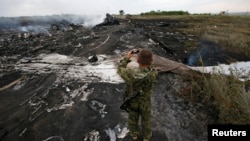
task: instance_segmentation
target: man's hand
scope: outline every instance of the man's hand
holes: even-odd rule
[[[127,58],[131,58],[132,56],[132,50],[130,50],[127,54]]]

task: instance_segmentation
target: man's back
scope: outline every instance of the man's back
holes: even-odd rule
[[[125,97],[138,92],[143,93],[146,95],[150,96],[151,94],[152,93],[148,93],[152,90],[153,83],[155,82],[157,75],[157,71],[154,70],[151,66],[147,68],[140,68],[130,69],[125,67],[126,65],[129,61],[125,60],[124,59],[120,65],[119,64],[118,71],[119,75],[124,79],[127,85],[126,91],[125,93]]]

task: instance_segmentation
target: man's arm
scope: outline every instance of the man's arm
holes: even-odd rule
[[[130,70],[126,68],[127,64],[131,61],[129,58],[125,57],[125,58],[121,60],[119,65],[118,66],[118,73],[125,81],[129,81],[130,79],[129,75],[131,74]]]
[[[126,57],[121,60],[120,61],[119,66],[118,64],[118,69],[121,68],[126,68],[127,64],[131,61],[128,57]]]

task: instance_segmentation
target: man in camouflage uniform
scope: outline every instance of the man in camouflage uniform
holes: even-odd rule
[[[120,63],[118,67],[118,72],[121,77],[125,80],[127,86],[126,88],[124,98],[125,96],[125,100],[133,95],[137,95],[130,102],[130,104],[128,112],[129,115],[128,120],[128,127],[133,140],[137,140],[138,137],[140,133],[139,128],[139,118],[141,118],[142,132],[143,137],[144,141],[149,141],[152,136],[152,130],[151,107],[151,97],[153,84],[155,81],[158,74],[156,70],[154,69],[152,65],[153,57],[152,52],[146,49],[140,49],[138,55],[138,57],[137,61],[139,64],[139,68],[126,68],[127,64],[132,60],[129,59],[133,53],[131,50],[126,57],[120,61]]]

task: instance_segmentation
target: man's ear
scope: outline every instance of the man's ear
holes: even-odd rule
[[[139,57],[137,59],[137,63],[139,63],[140,65],[141,61]]]

